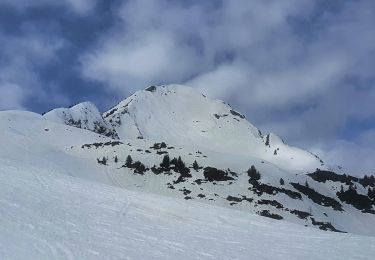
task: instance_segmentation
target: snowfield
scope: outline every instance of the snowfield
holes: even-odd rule
[[[298,225],[272,220],[238,211],[144,193],[133,192],[61,174],[45,169],[30,169],[14,162],[0,160],[0,228],[0,259],[7,259],[274,259],[373,259],[375,252],[375,238],[371,237],[320,231],[312,228],[302,228]]]
[[[289,146],[274,134],[264,135],[240,114],[221,101],[213,100],[182,86],[160,86],[137,92],[102,115],[93,103],[87,102],[70,107],[52,110],[44,115],[23,111],[0,111],[0,259],[247,259],[372,259],[375,254],[375,200],[368,191],[375,187],[375,178],[357,178],[338,171],[309,152]],[[256,167],[259,177],[249,173],[250,166]]]

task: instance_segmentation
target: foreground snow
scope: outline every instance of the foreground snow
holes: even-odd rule
[[[48,169],[31,169],[9,160],[0,159],[0,259],[7,259],[372,259],[375,254],[375,238],[321,231],[285,222],[278,222],[243,212],[143,193],[133,192],[56,173]]]

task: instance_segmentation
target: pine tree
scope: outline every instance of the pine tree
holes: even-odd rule
[[[117,163],[118,161],[118,159],[117,154],[114,158],[114,162]]]
[[[104,165],[108,164],[107,163],[107,158],[103,156],[102,163]]]
[[[129,154],[126,159],[126,161],[125,166],[130,167],[132,166],[133,161],[131,156]]]
[[[280,185],[284,185],[285,183],[283,179],[281,177],[280,179]]]
[[[254,165],[253,164],[247,172],[249,177],[254,180],[259,180],[261,177],[260,173],[257,171]]]
[[[196,160],[195,160],[193,164],[193,168],[196,172],[197,171],[199,170],[199,166]]]
[[[180,156],[179,156],[177,160],[177,165],[176,165],[178,169],[184,169],[185,167],[185,165]]]
[[[309,188],[309,185],[306,179],[305,186],[305,187]]]
[[[368,190],[368,194],[367,192],[369,198],[371,199],[375,199],[375,188],[370,188],[369,186]]]
[[[171,168],[170,167],[170,159],[168,154],[166,155],[165,155],[163,159],[161,165],[160,163],[160,167],[167,169]]]
[[[174,164],[172,165],[177,166],[177,159],[174,157],[170,162],[170,164]]]
[[[266,137],[266,141],[265,144],[266,146],[270,146],[270,135],[269,133]]]

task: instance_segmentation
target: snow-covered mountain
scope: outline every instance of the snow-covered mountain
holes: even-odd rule
[[[182,241],[196,241],[195,257],[229,258],[220,254],[228,245],[239,250],[234,257],[258,256],[248,248],[249,241],[266,241],[261,238],[249,238],[256,228],[256,236],[273,232],[274,242],[286,233],[295,235],[279,244],[296,243],[295,258],[307,256],[301,249],[313,246],[334,245],[334,241],[342,239],[363,243],[358,250],[348,253],[367,260],[371,254],[359,252],[374,239],[353,234],[375,236],[375,177],[358,178],[332,169],[313,154],[286,144],[274,134],[263,134],[240,114],[224,102],[210,99],[186,87],[173,85],[153,87],[135,93],[102,115],[94,105],[86,102],[68,109],[55,109],[44,115],[20,111],[0,111],[0,201],[1,227],[8,227],[0,235],[0,256],[13,259],[4,246],[7,238],[25,245],[28,237],[35,236],[39,241],[31,251],[37,256],[46,252],[54,257],[59,254],[73,255],[79,258],[120,258],[135,246],[132,241],[150,245],[150,240],[163,234],[165,243],[151,243],[160,250],[160,257],[164,258],[169,249],[177,258],[189,249]],[[205,243],[210,229],[216,242],[228,234],[238,237],[232,245],[209,243],[205,250],[198,246]],[[141,257],[132,251],[131,258],[157,257],[155,251],[146,250]],[[350,235],[330,233],[326,235],[303,226],[332,231],[353,233]],[[181,239],[164,238],[179,232],[186,234]],[[24,258],[25,248],[21,246],[16,258]],[[82,237],[93,237],[94,247]],[[160,233],[149,222],[151,218],[159,230],[168,230]],[[346,256],[345,242],[338,247]],[[116,242],[107,242],[115,231]],[[323,249],[315,258],[326,258]],[[257,215],[282,221],[267,221]],[[56,244],[43,244],[46,239],[51,239]],[[88,251],[79,255],[79,247],[83,247]],[[84,218],[94,220],[89,224],[84,224]],[[375,252],[374,246],[370,246],[366,252]],[[137,231],[136,225],[149,226]],[[275,251],[270,251],[268,257],[275,256]],[[179,223],[184,226],[170,230]],[[18,247],[7,245],[16,252]],[[172,241],[180,244],[169,246]]]
[[[177,85],[168,86],[152,86],[145,90],[138,91],[102,115],[116,130],[122,140],[141,138],[150,140],[163,141],[175,145],[188,146],[197,149],[204,149],[239,155],[248,154],[280,166],[284,169],[302,171],[325,167],[322,161],[311,153],[287,145],[275,134],[264,135],[240,113],[236,111],[223,101],[210,99],[189,87]]]
[[[106,122],[102,117],[98,109],[93,103],[89,102],[84,102],[73,106],[69,108],[60,108],[54,109],[48,112],[43,115],[46,119],[56,122],[92,131],[96,133],[101,134],[118,140],[118,137],[116,132],[111,125]]]

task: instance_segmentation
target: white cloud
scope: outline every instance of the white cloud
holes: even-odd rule
[[[0,71],[0,88],[1,94],[0,105],[0,109],[23,109],[27,98],[34,96],[42,99],[45,98],[45,92],[43,89],[43,84],[40,80],[38,74],[35,70],[38,66],[42,66],[57,58],[56,53],[63,45],[63,41],[59,39],[38,34],[32,30],[25,32],[24,36],[7,36],[0,34],[0,44],[2,47],[2,53]]]
[[[178,81],[190,75],[186,75],[198,60],[191,48],[178,46],[177,42],[167,34],[148,32],[142,39],[135,41],[129,41],[125,38],[119,37],[114,41],[106,42],[102,47],[100,53],[88,54],[81,59],[85,65],[83,72],[86,76],[94,79],[107,81],[111,87],[117,89],[127,87],[138,89],[150,84],[157,82],[171,82]]]
[[[370,175],[375,173],[375,164],[373,158],[373,153],[375,146],[361,145],[357,144],[357,143],[344,140],[334,140],[334,141],[327,143],[318,144],[311,147],[310,148],[311,151],[317,154],[327,162],[334,163],[344,168],[344,170],[348,173],[361,176],[365,174]]]

